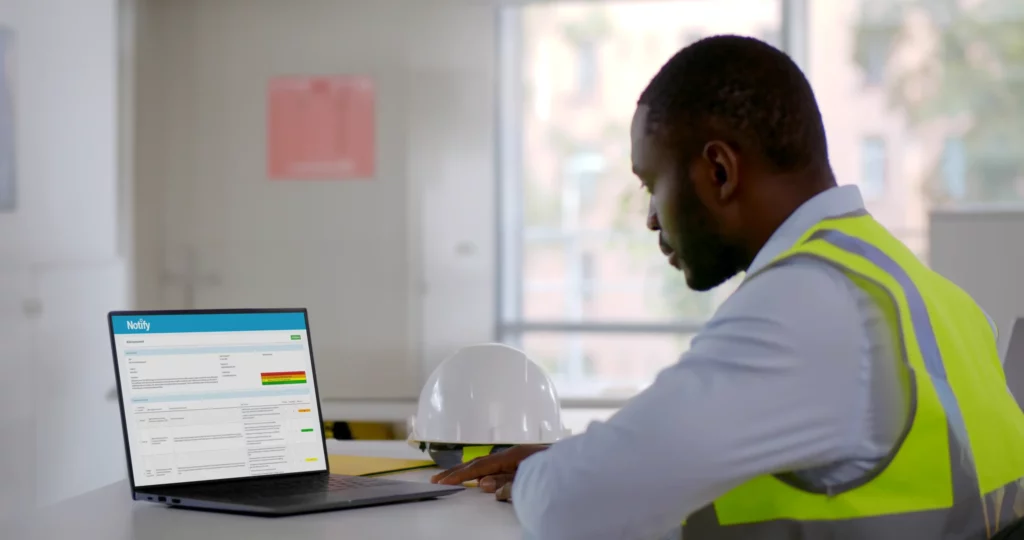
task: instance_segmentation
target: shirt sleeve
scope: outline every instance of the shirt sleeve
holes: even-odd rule
[[[798,260],[768,269],[749,280],[730,297],[692,343],[679,362],[660,373],[653,384],[629,402],[606,422],[593,422],[584,433],[558,443],[521,463],[513,487],[513,505],[528,538],[543,540],[658,538],[677,526],[689,514],[750,479],[759,475],[824,466],[846,458],[862,435],[867,394],[863,378],[863,349],[865,331],[845,276],[819,261]]]

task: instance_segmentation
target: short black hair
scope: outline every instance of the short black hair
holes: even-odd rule
[[[760,151],[767,164],[778,172],[787,172],[827,163],[827,141],[821,116],[809,82],[794,61],[783,52],[757,39],[732,35],[721,35],[702,39],[680,50],[660,69],[640,96],[637,104],[648,106],[648,129],[665,128],[670,132],[678,126],[694,134],[680,134],[686,138],[703,135],[701,130],[714,126]]]

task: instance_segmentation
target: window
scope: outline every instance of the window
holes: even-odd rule
[[[863,70],[864,84],[872,87],[882,85],[885,79],[885,72],[888,61],[889,51],[888,43],[880,37],[875,36],[864,44],[864,63]]]
[[[1024,33],[1024,11],[1019,0],[994,0],[983,2],[904,2],[900,0],[861,0],[857,2],[807,0],[810,4],[805,28],[793,28],[813,36],[805,67],[824,115],[833,170],[840,182],[857,182],[878,198],[871,206],[872,214],[919,254],[925,252],[929,208],[951,198],[965,198],[977,203],[1021,200],[1019,185],[1024,173],[1024,110],[1018,97],[1024,94],[1024,61],[1014,40]],[[862,134],[885,134],[884,144],[862,140]],[[863,92],[864,82],[877,85],[879,92]]]
[[[679,49],[683,48],[700,40],[705,36],[703,32],[699,30],[687,29],[689,30],[684,30],[681,34]]]
[[[864,138],[861,145],[861,165],[860,188],[864,198],[870,200],[878,199],[884,195],[886,186],[887,169],[888,165],[886,144],[883,138],[875,136]]]
[[[576,152],[567,160],[563,188],[567,190],[566,198],[578,198],[582,211],[586,211],[587,207],[594,203],[598,195],[598,185],[605,170],[605,156],[599,152],[591,151]]]
[[[943,186],[947,195],[956,200],[963,199],[966,195],[966,161],[965,150],[962,138],[956,137],[947,137],[944,143],[942,152],[941,173]]]
[[[885,81],[887,69],[895,40],[901,29],[905,12],[900,0],[859,0],[859,22],[854,28],[853,33],[857,43],[853,52],[862,72],[862,84],[871,87],[881,87]]]
[[[563,396],[617,399],[630,396],[650,382],[661,367],[676,361],[689,339],[729,293],[729,286],[703,295],[688,291],[680,274],[667,266],[644,222],[647,201],[629,172],[628,128],[637,96],[659,67],[681,47],[703,36],[725,33],[742,34],[792,46],[813,87],[825,121],[833,170],[840,182],[858,183],[871,203],[872,214],[917,253],[925,253],[929,207],[950,196],[979,202],[1022,201],[1024,180],[1024,109],[1017,98],[1024,94],[1024,64],[1016,37],[1024,34],[1024,11],[1019,0],[972,2],[908,2],[901,0],[670,0],[651,2],[617,1],[531,3],[508,8],[517,23],[503,26],[516,46],[516,63],[503,66],[504,79],[522,86],[523,96],[536,91],[526,73],[546,61],[552,103],[563,103],[577,94],[599,96],[569,108],[550,107],[546,121],[512,92],[503,96],[503,185],[502,308],[497,338],[521,347],[544,362]],[[538,55],[542,43],[586,44],[567,53]],[[622,54],[597,55],[600,50],[626,51]],[[601,167],[576,166],[600,161]],[[864,92],[865,83],[880,91]],[[783,11],[790,15],[783,29]]]
[[[581,254],[580,259],[580,277],[581,281],[580,285],[582,293],[582,300],[586,305],[593,301],[594,297],[595,268],[594,253],[587,251]]]
[[[763,41],[779,49],[783,48],[781,29],[774,27],[768,27],[759,31],[757,36]]]
[[[736,283],[700,295],[689,290],[681,273],[670,267],[658,247],[656,234],[646,230],[647,197],[630,171],[629,128],[637,97],[657,70],[682,46],[705,35],[729,32],[757,36],[780,27],[781,9],[779,0],[674,0],[657,2],[552,2],[510,7],[504,24],[516,64],[503,66],[508,89],[502,99],[503,178],[501,267],[503,287],[498,339],[524,349],[550,373],[562,397],[617,400],[630,397],[650,383],[661,369],[677,361],[693,335],[710,316]],[[548,90],[554,103],[575,101],[575,107],[551,107],[541,119],[535,106],[521,96],[537,95],[532,76],[540,64],[553,75]],[[543,43],[569,43],[568,54],[544,53]],[[684,38],[684,45],[661,36]],[[606,50],[624,54],[597,54]]]
[[[644,54],[658,54],[662,51],[660,42],[662,36],[658,35],[650,35],[646,37],[644,45]]]
[[[580,99],[589,99],[594,96],[598,85],[598,72],[597,43],[588,39],[576,43],[576,64],[577,80],[577,94]]]

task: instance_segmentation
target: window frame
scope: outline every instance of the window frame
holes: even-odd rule
[[[497,220],[496,309],[494,340],[521,348],[524,335],[531,333],[566,334],[624,334],[628,335],[651,334],[691,335],[698,333],[706,321],[634,322],[621,321],[575,322],[552,320],[526,320],[523,316],[523,252],[524,239],[522,165],[523,91],[521,80],[523,51],[522,34],[522,4],[501,6],[498,10],[497,37],[497,139],[496,174],[498,186],[495,204]],[[781,46],[803,70],[807,71],[808,15],[808,0],[779,0]],[[562,400],[562,406],[569,408],[618,408],[630,398],[574,397]]]

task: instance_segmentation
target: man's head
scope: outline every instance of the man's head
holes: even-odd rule
[[[640,97],[631,130],[633,170],[652,195],[647,226],[660,232],[660,244],[672,264],[685,272],[688,285],[695,290],[709,290],[747,268],[757,252],[786,217],[809,198],[835,184],[827,160],[827,146],[823,123],[808,81],[789,57],[767,44],[751,38],[732,36],[708,37],[681,50],[662,67]]]

